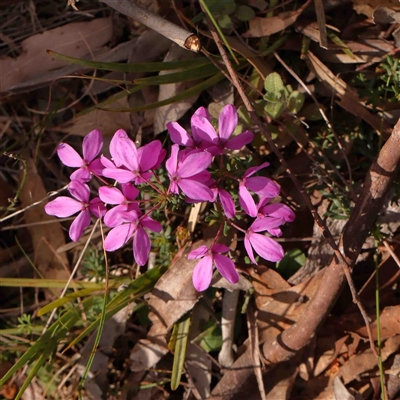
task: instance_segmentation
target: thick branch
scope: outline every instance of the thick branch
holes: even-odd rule
[[[162,35],[186,49],[195,52],[200,51],[201,45],[200,40],[197,35],[191,33],[156,14],[153,13],[137,5],[131,0],[100,0],[104,3],[121,13],[130,17]]]
[[[384,203],[385,197],[396,174],[400,161],[400,119],[394,128],[390,137],[381,150],[377,159],[372,165],[365,180],[363,191],[358,200],[350,218],[345,227],[340,246],[349,266],[353,266],[364,242]],[[307,345],[323,321],[329,313],[331,308],[339,296],[345,280],[344,270],[338,261],[334,258],[324,273],[319,289],[311,300],[306,310],[297,323],[292,326],[276,338],[273,343],[265,343],[263,348],[265,357],[272,363],[277,363],[289,359],[300,349]]]

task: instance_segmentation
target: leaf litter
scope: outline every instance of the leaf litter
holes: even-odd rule
[[[319,289],[333,252],[321,235],[317,223],[308,234],[303,227],[310,225],[311,216],[287,189],[285,173],[277,168],[276,176],[286,203],[296,207],[297,223],[283,229],[282,243],[288,254],[303,254],[306,260],[288,278],[272,263],[250,267],[243,256],[243,244],[233,236],[226,236],[240,272],[234,329],[222,330],[224,301],[235,287],[215,276],[208,292],[198,294],[192,285],[192,271],[198,260],[187,260],[185,254],[204,243],[211,245],[215,234],[201,222],[193,229],[187,229],[189,208],[175,210],[163,219],[176,238],[160,239],[150,255],[162,272],[161,277],[149,274],[148,293],[108,306],[113,313],[103,326],[103,334],[91,370],[97,379],[84,382],[85,393],[95,399],[144,398],[165,398],[171,395],[169,383],[175,354],[170,339],[175,325],[188,316],[192,321],[181,384],[175,393],[182,398],[202,398],[323,399],[395,399],[400,395],[397,354],[400,350],[398,231],[399,214],[395,190],[389,195],[374,235],[366,242],[354,268],[353,278],[369,318],[373,341],[380,343],[381,371],[375,353],[370,349],[365,321],[350,300],[349,290],[345,289],[305,348],[294,349],[292,358],[274,363],[265,358],[270,346],[288,328],[302,324],[302,316]],[[157,135],[165,142],[166,123],[179,120],[183,127],[189,127],[189,111],[214,101],[209,110],[214,119],[225,104],[242,105],[228,80],[186,98],[152,110],[128,112],[130,108],[166,100],[199,83],[204,79],[167,84],[127,93],[133,80],[150,75],[117,73],[113,75],[69,65],[46,54],[46,48],[77,58],[110,62],[128,60],[133,63],[201,57],[192,53],[176,52],[167,39],[159,39],[159,47],[151,45],[157,36],[108,8],[95,11],[99,3],[82,6],[84,22],[76,22],[73,12],[65,16],[59,26],[46,26],[46,9],[38,5],[30,14],[44,29],[38,34],[36,22],[27,36],[16,36],[17,7],[1,5],[8,15],[2,39],[7,50],[0,59],[2,74],[0,90],[10,101],[1,101],[2,152],[16,152],[24,162],[1,156],[1,184],[12,188],[18,203],[1,202],[4,218],[19,210],[25,211],[9,219],[0,218],[5,234],[0,247],[5,260],[0,268],[1,284],[5,288],[18,259],[38,282],[36,292],[26,290],[22,272],[20,292],[8,291],[0,312],[2,345],[2,377],[18,360],[17,353],[29,349],[27,340],[38,341],[33,326],[45,327],[46,321],[34,315],[40,301],[52,302],[61,293],[39,285],[41,279],[67,280],[74,264],[81,256],[84,243],[66,244],[69,221],[58,222],[44,213],[42,200],[47,193],[67,183],[68,172],[53,155],[55,147],[69,135],[75,148],[81,138],[96,127],[109,137],[121,127],[135,139],[147,143]],[[235,12],[242,1],[232,1],[232,9],[214,6],[213,12],[220,22],[228,15],[232,25],[222,31],[229,45],[246,61],[246,68],[238,70],[250,98],[273,132],[286,159],[293,160],[294,170],[304,170],[301,182],[308,193],[318,192],[324,200],[318,211],[335,238],[339,237],[354,205],[339,189],[343,182],[337,182],[313,146],[317,146],[338,165],[341,160],[331,131],[321,120],[318,110],[327,109],[340,141],[352,143],[345,152],[352,166],[357,194],[368,166],[382,143],[390,134],[394,125],[387,115],[398,112],[397,25],[400,8],[397,2],[329,2],[325,7],[328,49],[319,48],[321,21],[317,19],[312,2],[278,2],[270,9],[265,2],[249,2],[256,16],[245,23]],[[57,341],[49,370],[42,368],[20,398],[65,398],[76,398],[80,379],[94,345],[95,332],[62,353],[63,348],[100,314],[103,296],[93,295],[68,304],[58,312],[78,312],[79,320],[68,335]],[[306,97],[304,108],[295,116],[287,111],[275,118],[263,111],[262,84],[272,70],[277,70],[285,82],[279,98],[284,107],[293,90],[305,91],[273,57],[273,50],[283,57],[318,99],[314,114],[303,111],[313,103]],[[105,268],[109,269],[108,279],[118,282],[121,276],[133,281],[144,273],[125,250],[109,257],[107,266],[95,260],[102,248],[101,234],[96,233],[75,280],[106,282]],[[243,109],[239,109],[241,126],[256,133],[252,146],[237,152],[238,159],[247,151],[264,163],[272,150]],[[18,373],[2,387],[3,398],[14,398],[31,372],[22,364]],[[183,1],[175,15],[188,22],[202,11]],[[379,320],[376,316],[375,266],[379,264]],[[87,70],[94,78],[74,80],[62,76]],[[217,51],[205,32],[203,44],[214,58]],[[220,353],[224,341],[229,342],[229,361]],[[96,105],[103,103],[126,112],[109,112]],[[200,206],[195,217],[199,220],[211,210]],[[204,20],[199,20],[198,32],[208,31]],[[303,162],[298,141],[310,158]],[[287,132],[303,132],[301,137],[289,136]],[[22,166],[26,165],[26,178],[21,180]],[[383,241],[389,242],[391,252],[387,254]],[[163,10],[173,11],[172,7],[163,5]],[[149,57],[145,46],[154,50]],[[301,52],[301,43],[310,50]],[[125,293],[122,282],[118,293]],[[95,78],[104,78],[104,86]],[[385,384],[380,389],[379,376]]]

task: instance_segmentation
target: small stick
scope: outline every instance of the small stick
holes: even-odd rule
[[[130,17],[164,36],[177,44],[181,47],[194,52],[199,52],[201,48],[201,43],[198,36],[165,19],[160,16],[149,11],[139,6],[130,0],[102,0],[102,2],[123,14]]]

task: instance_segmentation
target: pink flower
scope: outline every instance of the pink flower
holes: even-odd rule
[[[119,217],[121,212],[126,211],[134,210],[139,212],[138,204],[133,201],[139,196],[139,191],[132,183],[122,184],[122,191],[115,187],[103,186],[99,188],[99,197],[104,203],[114,205],[118,205],[107,212],[104,217],[104,223],[110,227],[114,227],[121,224]]]
[[[219,199],[224,212],[227,218],[231,219],[235,217],[236,212],[235,205],[234,201],[230,193],[223,189],[216,187],[217,188],[212,188],[212,189],[214,196],[213,201],[215,201],[218,197]]]
[[[72,173],[70,177],[71,180],[79,180],[82,182],[88,182],[91,178],[91,173],[98,175],[102,175],[103,166],[99,159],[94,159],[101,151],[103,144],[102,133],[98,130],[92,130],[83,140],[82,148],[83,154],[83,158],[69,145],[65,143],[60,143],[57,148],[57,152],[60,159],[64,165],[71,167],[80,168]]]
[[[193,273],[193,285],[198,292],[206,290],[210,285],[213,273],[213,264],[214,264],[222,276],[230,283],[235,284],[239,281],[239,276],[232,260],[226,256],[225,256],[220,253],[225,253],[229,251],[228,247],[222,244],[214,244],[210,249],[205,246],[202,246],[190,252],[187,259],[195,259],[202,258],[195,267]]]
[[[238,116],[236,108],[232,105],[226,105],[220,113],[218,124],[218,134],[212,125],[209,115],[194,114],[192,118],[192,132],[194,126],[196,134],[208,143],[207,148],[211,153],[215,155],[224,153],[225,149],[234,150],[238,150],[253,140],[254,136],[252,132],[247,130],[231,139],[230,138],[237,126],[238,122]]]
[[[192,138],[188,133],[178,122],[168,122],[167,127],[171,139],[173,143],[183,146],[191,148],[201,148],[201,144],[204,140],[202,136],[198,133],[197,128],[194,122],[195,117],[203,117],[210,120],[210,116],[208,112],[204,107],[199,107],[193,115],[191,119]]]
[[[257,217],[258,209],[254,200],[249,190],[250,190],[262,197],[270,199],[279,195],[280,187],[271,179],[264,177],[251,177],[254,173],[270,165],[266,162],[259,166],[248,168],[239,184],[239,203],[245,212],[252,217]]]
[[[170,181],[169,191],[178,195],[179,191],[178,188],[182,190],[183,193],[191,199],[197,201],[211,201],[213,198],[213,194],[211,190],[205,183],[210,180],[210,174],[206,170],[212,161],[212,157],[210,153],[197,151],[196,150],[187,152],[188,151],[179,152],[179,146],[175,144],[172,146],[170,158],[166,162],[166,167],[169,174]]]
[[[89,201],[90,195],[90,191],[88,186],[79,181],[74,180],[69,183],[68,190],[75,199],[69,197],[61,196],[50,202],[45,206],[45,210],[48,215],[53,215],[59,217],[68,217],[81,211],[70,226],[69,235],[73,241],[78,241],[82,235],[84,230],[90,225],[90,214],[89,209],[98,219],[105,215],[106,209],[104,205],[98,197],[95,198]]]
[[[266,218],[256,219],[245,234],[244,243],[248,256],[253,263],[257,265],[257,263],[254,257],[253,248],[263,259],[274,262],[280,261],[284,257],[284,252],[282,246],[271,238],[257,232],[271,231],[284,223],[283,219],[264,217]]]
[[[121,128],[114,135],[110,143],[110,152],[116,167],[111,166],[109,160],[102,159],[104,166],[103,175],[109,178],[115,179],[118,183],[126,183],[132,181],[136,184],[143,183],[150,179],[152,173],[147,171],[158,167],[165,156],[166,152],[162,147],[161,141],[157,140],[153,141],[148,144],[137,149],[135,144]]]
[[[133,253],[136,263],[140,266],[146,265],[151,247],[150,240],[147,233],[144,228],[156,232],[160,232],[162,228],[161,224],[147,216],[139,216],[138,212],[134,210],[125,212],[121,212],[118,220],[121,224],[111,229],[104,241],[104,247],[106,251],[114,251],[120,248],[129,241],[129,240],[133,235]]]

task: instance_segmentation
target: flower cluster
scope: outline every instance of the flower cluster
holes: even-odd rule
[[[71,174],[68,189],[73,198],[61,196],[45,205],[46,213],[59,217],[68,217],[80,212],[71,225],[69,233],[72,241],[78,241],[90,223],[90,213],[99,218],[103,218],[104,224],[110,229],[104,241],[105,251],[116,251],[132,239],[134,259],[140,267],[147,263],[151,245],[148,231],[162,232],[162,225],[151,217],[152,211],[165,207],[173,196],[183,197],[187,203],[206,202],[214,203],[217,210],[221,210],[221,222],[244,233],[244,243],[249,259],[256,264],[254,252],[266,260],[275,262],[281,260],[284,254],[282,247],[269,236],[279,237],[282,233],[280,228],[284,223],[293,221],[295,216],[292,210],[282,203],[270,202],[279,195],[280,188],[272,179],[255,175],[270,164],[266,163],[248,168],[240,177],[224,168],[232,150],[238,150],[252,141],[254,134],[247,130],[233,137],[238,121],[238,115],[234,106],[226,105],[219,116],[218,131],[214,128],[210,115],[204,107],[199,108],[191,118],[191,135],[176,121],[166,125],[173,144],[165,165],[169,182],[164,187],[164,180],[159,179],[159,172],[167,153],[158,139],[138,148],[121,128],[114,135],[109,145],[110,159],[100,154],[103,146],[102,134],[97,130],[90,132],[83,140],[83,158],[69,144],[61,143],[56,150],[64,166],[78,168]],[[233,284],[238,282],[239,276],[234,263],[227,254],[230,248],[218,242],[218,235],[211,247],[202,246],[190,252],[188,259],[200,259],[193,272],[193,283],[198,292],[207,289],[211,282],[214,264],[223,277]],[[94,175],[101,183],[97,196],[91,199],[88,183]],[[247,230],[237,225],[236,217],[244,215],[254,219]],[[146,187],[152,189],[156,196],[145,195]]]

